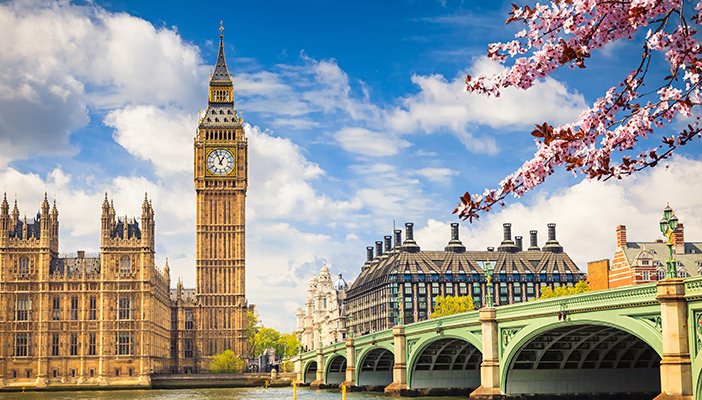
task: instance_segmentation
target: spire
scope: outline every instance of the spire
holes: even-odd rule
[[[219,37],[220,37],[219,49],[217,61],[215,68],[211,77],[210,84],[220,84],[231,85],[232,80],[230,75],[228,71],[226,60],[224,53],[223,40],[223,34],[224,28],[221,20],[219,29],[220,33]]]
[[[42,215],[47,214],[50,208],[50,205],[49,205],[47,192],[45,192],[44,198],[41,206],[42,214]]]
[[[7,215],[9,212],[9,205],[7,201],[7,198],[6,193],[4,193],[3,198],[2,205],[1,203],[0,209],[3,214],[3,215]]]

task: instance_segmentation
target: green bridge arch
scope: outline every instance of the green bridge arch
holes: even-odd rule
[[[407,362],[407,381],[409,389],[416,389],[413,385],[412,376],[415,366],[419,357],[426,348],[432,344],[444,339],[455,339],[464,341],[475,347],[478,351],[482,353],[482,340],[470,332],[453,330],[449,333],[443,333],[437,334],[433,332],[423,334],[408,350],[409,356]]]

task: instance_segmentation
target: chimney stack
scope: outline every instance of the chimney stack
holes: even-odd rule
[[[503,223],[503,240],[501,244],[498,248],[498,251],[512,252],[516,252],[517,248],[516,244],[512,240],[511,235],[511,223]]]
[[[673,249],[675,254],[678,255],[685,254],[684,230],[684,225],[678,222],[676,230],[674,234],[674,247]]]
[[[392,236],[388,235],[387,234],[384,238],[385,255],[389,255],[392,249]]]
[[[394,231],[394,247],[398,252],[402,244],[401,234],[401,230],[397,229],[395,230]]]
[[[545,245],[543,249],[544,251],[548,251],[556,253],[559,253],[563,251],[563,248],[556,239],[556,223],[550,223],[547,225],[548,229],[548,240]]]
[[[376,257],[379,257],[383,255],[383,242],[381,241],[376,241],[375,244]]]
[[[494,251],[494,247],[487,247],[487,251],[489,252],[493,252]]]
[[[616,229],[616,233],[617,247],[621,249],[622,249],[626,248],[627,242],[627,237],[626,226],[624,225],[618,225]]]
[[[527,249],[530,251],[539,251],[537,236],[538,232],[537,230],[530,230],[530,247]]]
[[[515,236],[515,243],[517,247],[518,250],[516,251],[521,251],[523,250],[522,245],[523,247],[523,241],[522,243],[523,237],[521,236]]]
[[[420,248],[417,244],[413,238],[413,223],[407,222],[405,225],[405,234],[406,238],[402,245],[402,250],[409,252],[419,252]]]
[[[448,244],[445,248],[445,251],[450,252],[461,253],[466,251],[465,247],[462,243],[459,238],[459,223],[451,223],[451,239]]]
[[[374,253],[373,248],[372,246],[368,246],[367,248],[366,246],[367,256],[367,261],[372,261],[374,257]]]

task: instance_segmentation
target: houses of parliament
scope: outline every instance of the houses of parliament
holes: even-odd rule
[[[51,206],[46,194],[34,219],[21,218],[16,200],[11,210],[6,195],[0,205],[0,388],[60,386],[150,385],[153,374],[208,371],[211,356],[230,348],[240,355],[244,354],[247,303],[245,295],[245,200],[247,188],[247,141],[240,116],[234,105],[233,82],[224,57],[222,27],[217,62],[210,79],[207,110],[201,114],[194,141],[194,183],[196,195],[196,289],[186,289],[179,280],[173,290],[168,261],[161,270],[155,263],[156,226],[152,202],[145,196],[139,218],[120,217],[106,193],[102,206],[101,227],[100,250],[97,254],[59,252],[59,211],[55,202]]]

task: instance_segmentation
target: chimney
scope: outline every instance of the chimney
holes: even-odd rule
[[[517,247],[512,240],[511,235],[511,223],[503,223],[503,240],[501,244],[498,248],[498,251],[513,252],[517,252]]]
[[[674,234],[674,253],[677,255],[685,254],[684,230],[684,225],[678,222],[676,230]]]
[[[420,248],[417,244],[413,238],[413,223],[407,222],[405,225],[405,234],[406,238],[402,245],[402,250],[409,252],[419,252]]]
[[[376,241],[375,243],[376,257],[379,257],[383,255],[383,242],[381,241]]]
[[[622,249],[626,248],[627,242],[627,237],[626,226],[624,225],[618,225],[616,229],[616,233],[617,247]]]
[[[85,257],[85,251],[81,250],[78,250],[77,253],[77,258],[80,259],[84,259]]]
[[[530,230],[530,247],[527,249],[530,251],[539,251],[537,236],[538,232],[537,230]]]
[[[394,248],[398,250],[398,252],[402,244],[401,234],[401,230],[397,229],[395,230],[394,231]]]
[[[515,243],[516,245],[518,250],[516,251],[521,251],[523,250],[522,245],[523,247],[522,239],[523,241],[523,237],[521,236],[515,236]]]
[[[372,246],[368,246],[367,248],[366,246],[367,256],[367,261],[372,261],[374,257],[374,253],[373,248]]]
[[[461,253],[466,251],[465,247],[462,243],[459,238],[459,223],[451,223],[451,239],[448,244],[445,248],[445,251],[450,252]]]
[[[550,223],[547,225],[548,229],[548,240],[545,245],[543,249],[544,251],[548,251],[556,253],[559,253],[563,251],[563,248],[556,239],[556,223]]]
[[[487,251],[489,252],[493,252],[494,251],[494,247],[487,247]]]
[[[387,235],[385,236],[384,237],[384,241],[385,253],[389,253],[391,251],[392,247],[392,236],[388,235]]]

